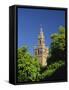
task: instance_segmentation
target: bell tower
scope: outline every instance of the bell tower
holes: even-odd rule
[[[36,49],[35,47],[35,54],[38,58],[39,61],[42,66],[46,66],[47,64],[48,51],[48,49],[45,45],[45,39],[42,26],[41,24],[40,28],[40,32],[38,36],[38,45]]]
[[[38,38],[38,43],[39,47],[42,47],[40,48],[45,47],[45,39],[42,26],[40,28],[40,32]]]

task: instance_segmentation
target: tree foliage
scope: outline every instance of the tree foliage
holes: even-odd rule
[[[58,61],[51,64],[46,68],[48,69],[44,71],[41,76],[41,80],[45,80],[43,79],[47,80],[45,79],[49,78],[54,74],[55,74],[56,71],[63,66],[64,67],[65,62],[64,62],[61,60]]]
[[[39,74],[40,69],[40,65],[36,57],[35,56],[31,56],[29,52],[28,52],[26,47],[21,47],[23,48],[18,49],[18,81],[22,82],[21,81],[27,82],[25,81],[36,81],[34,80],[39,81],[40,73]]]
[[[57,60],[61,60],[59,59],[64,60],[65,60],[65,48],[66,50],[65,46],[66,48],[65,43],[65,28],[62,26],[60,26],[58,30],[58,33],[55,33],[51,35],[52,42],[51,43],[50,49],[51,57],[50,56],[51,61],[50,59],[49,62],[53,62]]]

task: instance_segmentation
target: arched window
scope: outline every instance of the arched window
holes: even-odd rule
[[[41,40],[39,42],[41,45]]]
[[[38,54],[42,54],[43,50],[42,52],[42,48],[41,48],[39,49],[38,50]]]

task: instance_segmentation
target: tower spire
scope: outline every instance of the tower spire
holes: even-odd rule
[[[40,33],[38,37],[39,39],[42,38],[44,39],[44,35],[43,31],[42,24],[40,24]]]
[[[41,25],[40,23],[40,32],[43,33],[42,23]]]

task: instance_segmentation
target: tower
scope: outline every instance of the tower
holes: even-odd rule
[[[37,57],[39,61],[42,66],[46,66],[47,64],[48,51],[48,49],[45,45],[45,39],[42,26],[40,28],[40,32],[38,38],[38,45],[36,49],[35,47],[35,54]]]

